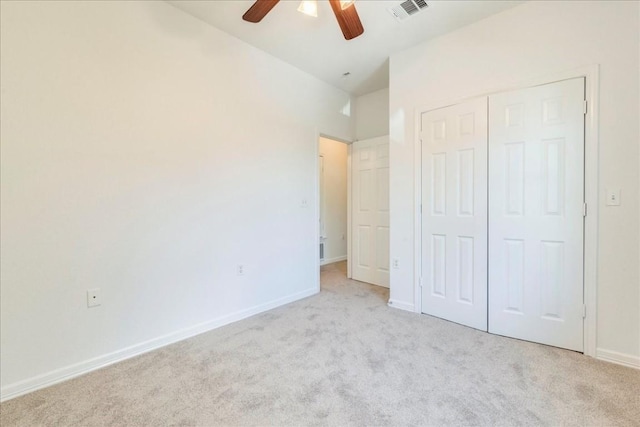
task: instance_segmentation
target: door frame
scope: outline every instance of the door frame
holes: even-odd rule
[[[429,111],[453,105],[480,97],[484,97],[503,92],[528,88],[575,78],[585,78],[585,96],[587,103],[587,112],[585,116],[585,127],[584,192],[587,214],[584,220],[583,303],[586,309],[586,316],[583,323],[584,354],[596,358],[597,338],[597,294],[599,186],[599,63],[529,79],[518,83],[497,88],[485,93],[476,94],[461,99],[438,101],[417,107],[414,116],[414,193],[414,311],[422,314],[422,230],[421,222],[422,212],[422,162],[421,119],[422,114]]]
[[[313,198],[314,204],[314,220],[315,230],[314,234],[315,238],[315,247],[314,268],[317,273],[315,286],[318,292],[320,291],[320,272],[321,262],[319,256],[320,234],[319,227],[321,203],[320,198],[320,172],[318,159],[320,155],[320,139],[321,137],[344,143],[347,147],[347,248],[347,277],[351,279],[351,194],[352,190],[351,173],[351,161],[352,143],[356,141],[350,141],[321,132],[317,127],[315,130],[315,142],[314,153],[315,157],[314,168],[314,194]]]

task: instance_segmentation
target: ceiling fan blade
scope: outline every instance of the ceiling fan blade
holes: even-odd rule
[[[340,0],[329,0],[334,13],[344,36],[346,40],[350,40],[364,33],[364,29],[354,4],[342,10],[340,3]]]
[[[280,0],[256,0],[254,4],[247,10],[243,16],[243,20],[254,23],[259,23]]]

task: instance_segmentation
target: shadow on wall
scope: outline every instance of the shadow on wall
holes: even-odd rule
[[[380,89],[380,87],[389,88],[389,59],[387,58],[380,66],[376,68],[370,76],[354,89],[353,93],[358,94],[366,94],[374,91]],[[381,84],[382,81],[385,84]]]

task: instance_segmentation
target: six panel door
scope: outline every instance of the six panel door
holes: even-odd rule
[[[487,114],[487,98],[480,98],[460,104],[423,113],[421,128],[422,154],[422,312],[482,330],[487,331]]]
[[[489,332],[583,352],[583,237],[584,177],[584,78],[580,78],[489,96],[489,288]]]
[[[352,204],[352,278],[357,280],[389,288],[389,141],[387,136],[354,142],[352,146]]]

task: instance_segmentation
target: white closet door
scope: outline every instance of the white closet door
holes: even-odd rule
[[[482,330],[487,331],[487,98],[480,98],[468,102],[428,112],[422,114],[422,271],[422,312]]]
[[[491,96],[489,100],[489,332],[579,351],[583,351],[583,214],[584,192],[584,80],[580,78]]]
[[[352,143],[352,206],[352,279],[383,286],[389,288],[389,141],[387,136]]]

